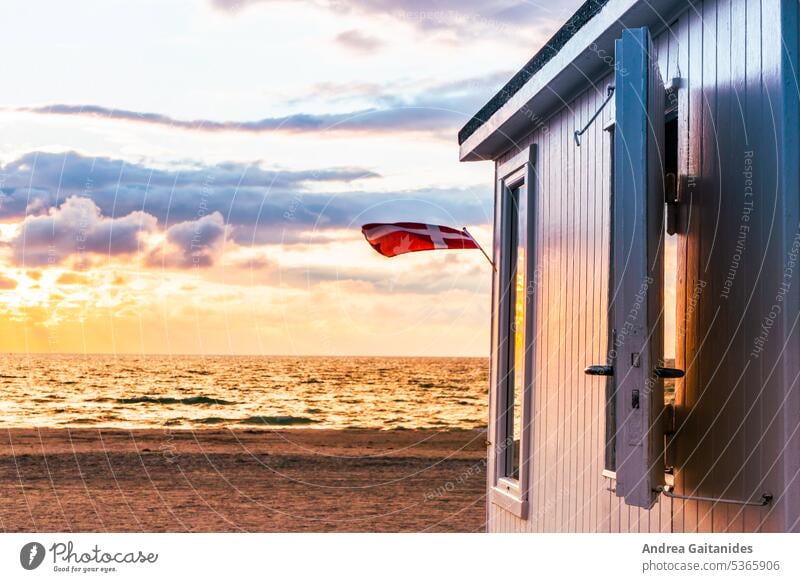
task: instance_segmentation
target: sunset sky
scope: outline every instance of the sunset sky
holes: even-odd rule
[[[372,0],[140,0],[11,0],[0,3],[2,66],[0,107],[0,351],[238,354],[488,355],[490,267],[478,251],[438,251],[385,259],[363,241],[359,225],[372,221],[413,220],[468,227],[485,246],[490,244],[492,165],[458,163],[456,131],[522,66],[581,2]]]

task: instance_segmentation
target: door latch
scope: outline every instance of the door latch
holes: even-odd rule
[[[678,369],[674,368],[660,367],[655,367],[654,372],[657,377],[664,378],[683,378],[685,375],[685,371]]]
[[[592,365],[584,368],[584,374],[592,376],[614,376],[614,370],[613,366],[605,365]]]

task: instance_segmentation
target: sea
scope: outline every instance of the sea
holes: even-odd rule
[[[367,428],[391,430],[410,429],[484,429],[487,420],[488,358],[288,357],[134,355],[0,354],[0,428],[29,427],[206,428],[317,428],[332,429]]]

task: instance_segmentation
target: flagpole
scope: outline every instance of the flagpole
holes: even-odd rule
[[[463,232],[472,239],[486,258],[489,263],[492,267],[495,272],[497,271],[496,267],[491,259],[480,244],[468,231],[466,227],[463,227]]]

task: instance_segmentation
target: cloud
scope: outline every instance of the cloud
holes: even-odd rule
[[[14,279],[6,276],[0,273],[0,290],[13,290],[18,286],[18,282]]]
[[[470,118],[466,110],[453,109],[446,104],[437,104],[433,107],[413,104],[389,109],[367,108],[340,114],[297,114],[281,117],[273,117],[249,121],[181,120],[160,114],[108,108],[97,105],[77,105],[57,104],[40,107],[17,108],[16,111],[39,114],[90,117],[169,127],[169,128],[205,132],[232,132],[255,133],[277,132],[294,133],[319,132],[377,132],[430,131],[456,127]]]
[[[218,211],[193,221],[187,221],[174,225],[167,230],[165,243],[148,255],[146,262],[149,266],[157,266],[169,268],[199,268],[212,266],[220,250],[225,237],[225,224],[222,216]]]
[[[50,210],[47,215],[28,217],[23,221],[19,233],[9,243],[15,264],[28,265],[58,265],[71,258],[77,258],[76,267],[83,267],[91,255],[119,256],[143,253],[146,266],[183,269],[193,267],[208,267],[214,264],[224,242],[226,229],[222,215],[217,212],[175,224],[165,230],[163,243],[147,251],[140,235],[144,233],[158,233],[157,218],[140,210],[118,218],[105,217],[92,199],[73,196],[67,199],[60,207]],[[86,277],[75,273],[63,273],[55,282],[66,285],[83,285],[89,282]],[[0,289],[5,288],[0,275]]]
[[[329,131],[345,130],[354,131],[364,129],[358,119],[376,112],[372,108],[343,114],[300,114],[278,117],[270,117],[252,121],[220,121],[204,119],[182,120],[161,114],[110,108],[98,105],[89,104],[83,105],[53,104],[48,106],[19,108],[18,111],[40,114],[69,115],[117,120],[205,132],[244,132],[251,133],[278,132],[295,133],[324,130]]]
[[[67,285],[87,285],[90,283],[90,279],[87,277],[78,273],[67,272],[60,275],[56,280],[56,284]]]
[[[232,237],[239,245],[301,242],[309,244],[328,242],[324,237],[309,237],[310,233],[317,233],[332,229],[352,229],[357,231],[362,224],[370,222],[389,222],[408,220],[438,224],[485,224],[491,221],[491,198],[485,188],[431,189],[386,192],[327,194],[309,194],[295,198],[272,197],[263,205],[259,219],[250,223],[234,225]]]
[[[84,156],[76,152],[70,151],[64,153],[30,152],[4,165],[2,169],[5,178],[2,184],[4,191],[10,188],[28,188],[32,182],[42,182],[65,189],[90,189],[114,186],[126,182],[135,182],[153,186],[180,187],[187,184],[205,184],[216,187],[260,187],[304,189],[310,183],[349,183],[359,180],[381,177],[378,173],[363,168],[351,167],[324,168],[300,171],[265,169],[258,163],[227,162],[203,166],[194,163],[187,167],[165,170],[101,156]]]
[[[384,87],[382,93],[377,85],[363,85],[364,91],[361,95],[351,93],[347,95],[350,101],[361,99],[361,103],[346,113],[303,113],[246,121],[223,121],[206,119],[184,120],[157,113],[126,110],[88,104],[55,104],[43,106],[18,107],[12,110],[40,115],[56,115],[95,118],[158,126],[173,129],[211,133],[222,132],[257,133],[351,133],[436,132],[452,131],[453,141],[457,131],[502,85],[512,75],[504,70],[479,77],[443,82],[425,82],[414,85],[404,84]],[[314,88],[306,93],[318,96]],[[352,46],[357,40],[349,38]],[[298,100],[292,100],[295,105],[301,104]]]
[[[345,48],[353,52],[360,54],[368,54],[373,53],[383,45],[382,41],[376,37],[364,33],[354,29],[343,32],[336,36],[336,42]]]
[[[317,0],[317,5],[339,13],[355,12],[373,16],[387,16],[406,23],[424,31],[445,30],[463,34],[500,35],[507,34],[526,25],[539,24],[545,21],[564,22],[584,0],[563,0],[555,6],[552,2],[540,0],[521,3],[517,0]],[[236,13],[251,5],[284,2],[291,0],[209,0],[216,9],[232,13]]]
[[[259,0],[211,0],[211,4],[216,8],[221,10],[234,12],[240,10],[249,4],[253,4],[259,2]],[[265,1],[267,0],[260,0]]]
[[[53,210],[71,196],[91,201],[90,216],[97,209],[103,217],[149,216],[163,228],[217,212],[231,228],[231,237],[241,244],[258,244],[270,242],[295,242],[301,240],[304,232],[357,227],[369,221],[410,220],[463,224],[488,223],[492,214],[491,195],[485,187],[425,189],[383,192],[371,190],[329,193],[307,190],[305,185],[313,183],[319,188],[329,181],[376,175],[361,169],[282,172],[260,170],[258,166],[242,164],[190,165],[189,169],[159,169],[105,157],[90,158],[73,152],[57,153],[31,152],[0,167],[5,179],[0,190],[0,220],[24,219],[33,229],[39,219],[59,223],[60,211]],[[74,241],[68,237],[56,240],[74,249]],[[48,239],[45,232],[36,236]],[[46,221],[44,229],[54,226]]]
[[[304,193],[310,184],[333,183],[339,184],[378,177],[377,173],[359,168],[325,168],[317,170],[295,171],[264,170],[258,164],[229,163],[164,170],[118,159],[84,156],[75,152],[56,153],[30,152],[0,167],[4,180],[0,189],[0,218],[13,218],[44,213],[72,194],[92,199],[106,216],[117,216],[140,210],[157,216],[160,221],[183,220],[195,217],[203,204],[210,204],[223,213],[237,212],[237,195],[242,197],[241,207],[245,213],[251,211],[254,199],[262,200],[272,192]]]
[[[34,266],[58,264],[73,256],[84,257],[90,254],[113,256],[135,254],[141,246],[140,234],[156,231],[157,222],[156,218],[143,212],[137,211],[118,218],[110,218],[102,216],[100,209],[91,199],[72,196],[57,208],[50,208],[46,215],[25,217],[16,236],[9,241],[15,264]]]

